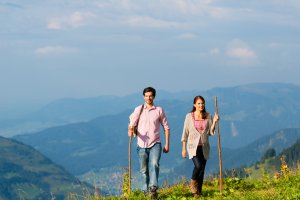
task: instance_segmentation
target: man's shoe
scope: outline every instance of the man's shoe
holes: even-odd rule
[[[157,199],[158,197],[157,188],[158,190],[157,186],[152,186],[151,188],[150,186],[149,197],[152,199]]]

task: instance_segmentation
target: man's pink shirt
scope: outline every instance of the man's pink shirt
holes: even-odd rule
[[[148,148],[152,147],[155,143],[160,142],[160,125],[162,125],[165,131],[169,129],[169,127],[166,116],[163,109],[160,107],[156,107],[154,104],[149,110],[145,105],[141,105],[144,106],[144,107],[139,119],[138,126],[137,143],[139,147],[144,148]],[[131,126],[135,126],[138,120],[138,117],[141,111],[141,106],[139,106],[134,109],[134,111],[130,117],[130,121],[129,125]]]

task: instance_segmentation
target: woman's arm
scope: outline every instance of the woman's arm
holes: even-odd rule
[[[186,149],[187,141],[189,134],[187,126],[188,122],[188,115],[187,115],[184,122],[182,137],[181,139],[182,143],[182,157],[185,158],[186,158],[187,153]]]
[[[186,153],[187,155],[186,150],[186,141],[182,141],[182,157],[185,158],[186,158]]]

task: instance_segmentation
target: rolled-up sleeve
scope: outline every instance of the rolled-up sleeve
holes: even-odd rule
[[[165,113],[163,109],[161,109],[161,113],[160,118],[161,123],[164,129],[165,130],[169,130],[170,128],[168,124],[167,118]]]
[[[139,106],[135,108],[133,112],[129,117],[129,126],[136,126],[137,124],[137,120],[138,122],[139,115],[141,108],[141,106]]]

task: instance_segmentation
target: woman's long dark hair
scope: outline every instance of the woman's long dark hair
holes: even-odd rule
[[[194,107],[194,104],[196,104],[196,102],[199,98],[200,99],[202,100],[204,104],[204,108],[202,112],[201,110],[201,113],[204,119],[206,118],[207,114],[205,106],[205,100],[202,96],[198,95],[199,96],[194,97],[193,106],[192,110],[190,111],[193,112],[197,109]]]

